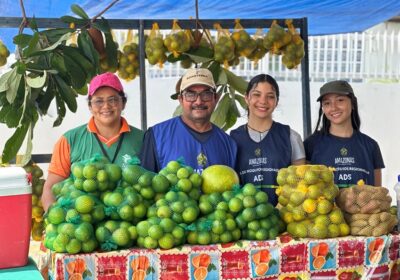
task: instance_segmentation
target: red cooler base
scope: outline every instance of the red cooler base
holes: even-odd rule
[[[0,196],[0,269],[5,268],[9,268],[21,266],[25,266],[28,262],[30,236],[31,214],[32,201],[31,200],[31,194],[18,194],[20,195],[4,196]]]

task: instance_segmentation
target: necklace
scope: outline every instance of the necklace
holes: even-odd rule
[[[247,123],[247,127],[252,130],[252,131],[257,132],[261,134],[263,134],[269,131],[270,129],[269,128],[263,131],[258,130],[252,127],[248,124]]]
[[[113,158],[111,160],[107,152],[103,146],[103,145],[100,140],[97,134],[94,134],[97,141],[101,149],[104,156],[112,163],[114,163],[115,160],[117,155],[118,155],[120,149],[125,135],[125,133],[122,133],[119,139],[116,150],[115,151]]]

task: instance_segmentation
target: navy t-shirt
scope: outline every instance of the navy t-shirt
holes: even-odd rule
[[[381,169],[385,167],[380,149],[378,143],[370,137],[356,130],[351,137],[347,138],[338,137],[330,134],[324,134],[320,132],[316,132],[304,141],[304,145],[306,154],[306,160],[312,164],[323,164],[335,168],[334,175],[334,182],[340,187],[345,187],[356,184],[360,179],[364,180],[365,184],[371,185],[375,184],[374,169]]]
[[[268,194],[269,202],[275,206],[277,203],[277,196],[275,193],[277,183],[276,178],[278,170],[289,166],[291,163],[292,148],[290,138],[290,127],[274,121],[268,133],[263,140],[257,143],[251,139],[248,133],[247,125],[243,125],[231,131],[230,135],[236,142],[238,146],[238,155],[236,165],[236,170],[239,175],[242,184],[251,183],[259,187]]]

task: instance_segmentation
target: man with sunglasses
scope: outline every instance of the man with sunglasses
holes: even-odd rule
[[[106,73],[95,76],[90,83],[88,95],[88,105],[92,116],[88,123],[68,131],[59,139],[55,145],[48,172],[48,176],[44,186],[42,200],[43,208],[47,211],[48,207],[55,201],[51,191],[53,185],[69,177],[71,166],[73,163],[92,158],[96,154],[101,154],[111,162],[119,165],[122,167],[126,164],[128,160],[138,155],[141,148],[144,134],[143,131],[129,125],[121,115],[125,107],[127,100],[123,87],[118,77],[112,73]]]
[[[196,68],[188,70],[178,83],[177,93],[171,96],[172,99],[178,99],[182,109],[182,114],[178,116],[158,124],[148,129],[146,133],[141,153],[141,158],[142,166],[149,170],[157,172],[166,166],[168,162],[182,158],[185,164],[191,166],[196,172],[200,173],[207,167],[211,165],[220,164],[227,165],[233,168],[235,164],[237,149],[236,143],[222,130],[215,125],[211,123],[210,119],[220,96],[216,92],[216,86],[212,74],[208,69],[202,68]]]

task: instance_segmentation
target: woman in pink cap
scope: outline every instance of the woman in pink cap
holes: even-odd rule
[[[88,123],[73,129],[67,132],[59,139],[55,145],[48,171],[48,176],[44,186],[42,198],[43,207],[46,212],[48,208],[55,200],[51,191],[53,185],[69,177],[72,163],[84,160],[89,159],[96,154],[103,154],[110,162],[118,164],[122,167],[130,158],[137,156],[141,148],[143,140],[143,131],[129,125],[125,119],[121,117],[121,113],[124,109],[127,101],[122,85],[118,77],[111,73],[105,73],[100,75],[95,76],[90,83],[88,94],[88,105],[92,116]]]

